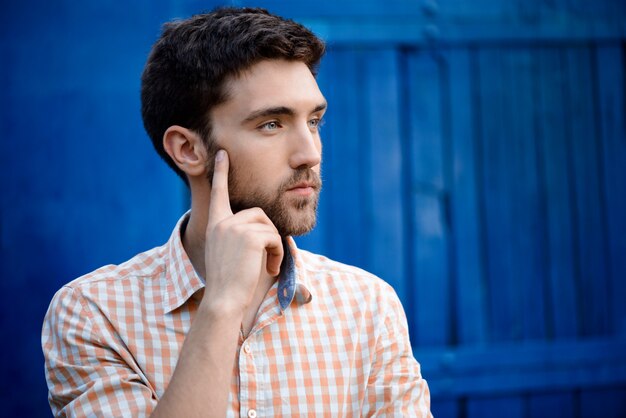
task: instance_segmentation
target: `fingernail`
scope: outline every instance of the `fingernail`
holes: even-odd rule
[[[219,150],[216,154],[216,156],[215,161],[218,162],[223,160],[224,159],[225,151],[223,150]]]

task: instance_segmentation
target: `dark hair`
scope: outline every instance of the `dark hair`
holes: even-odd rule
[[[161,36],[153,46],[142,75],[141,96],[141,110],[145,128],[157,152],[187,184],[186,174],[178,168],[163,148],[163,135],[171,125],[180,125],[196,132],[204,139],[205,147],[209,145],[211,134],[210,110],[226,100],[225,82],[228,77],[236,76],[260,61],[268,59],[283,59],[291,61],[300,61],[306,64],[314,75],[325,50],[324,43],[310,31],[296,22],[273,15],[261,8],[219,8],[209,13],[196,15],[188,19],[169,22],[164,25]]]

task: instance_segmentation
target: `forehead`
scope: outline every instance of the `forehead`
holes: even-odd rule
[[[301,109],[312,108],[324,102],[324,97],[321,92],[314,77],[306,64],[296,61],[274,60],[268,60],[259,62],[243,72],[238,76],[227,81],[226,90],[228,98],[224,104],[229,107],[237,107],[239,111],[244,112],[270,106],[286,106],[297,110]]]

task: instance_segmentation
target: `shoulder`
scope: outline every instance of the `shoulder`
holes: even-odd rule
[[[140,278],[148,278],[160,276],[165,271],[164,247],[157,247],[150,250],[143,252],[120,264],[116,265],[105,265],[91,272],[77,278],[66,284],[64,287],[70,288],[78,290],[98,285],[102,283],[114,284],[128,280]]]
[[[166,268],[165,252],[164,247],[157,247],[141,253],[118,265],[106,265],[73,280],[63,286],[56,294],[53,299],[53,304],[56,299],[79,299],[83,305],[105,305],[115,306],[121,303],[142,299],[147,292],[148,288],[154,289],[155,285],[159,290],[166,285],[163,279]]]

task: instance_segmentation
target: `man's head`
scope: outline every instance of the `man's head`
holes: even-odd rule
[[[311,32],[300,24],[271,14],[262,9],[242,8],[220,8],[210,13],[197,15],[185,20],[174,21],[165,24],[161,36],[153,47],[143,72],[141,89],[142,115],[145,128],[157,152],[186,183],[187,177],[172,160],[165,150],[163,144],[164,133],[171,125],[179,125],[198,133],[210,151],[217,152],[212,136],[211,110],[228,99],[227,81],[240,75],[255,64],[265,60],[277,60],[298,61],[304,63],[314,75],[325,50],[324,43]]]
[[[231,207],[236,211],[252,207],[262,207],[282,235],[298,235],[309,231],[314,225],[321,182],[319,178],[321,147],[318,126],[325,111],[326,103],[315,81],[315,70],[324,52],[324,43],[301,25],[257,9],[219,9],[214,12],[165,26],[162,36],[153,48],[142,78],[142,111],[146,128],[157,151],[184,180],[191,182],[193,199],[195,186],[197,195],[203,195],[212,178],[214,155],[221,147],[229,153],[230,165],[229,184]],[[189,154],[197,158],[187,166]],[[205,163],[200,171],[199,162]]]

